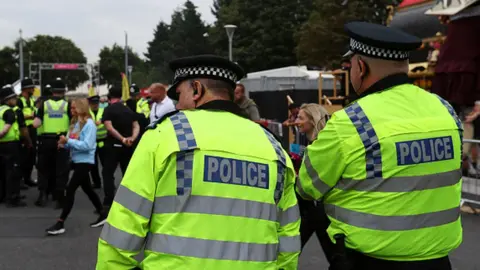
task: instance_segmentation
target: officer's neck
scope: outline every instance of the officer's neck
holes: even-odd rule
[[[220,101],[230,101],[230,99],[229,98],[217,95],[213,96],[214,95],[206,95],[196,103],[196,107],[198,107],[210,102],[222,100]]]
[[[29,98],[30,96],[28,92],[24,91],[22,91],[21,93],[21,97],[22,96],[26,98]]]

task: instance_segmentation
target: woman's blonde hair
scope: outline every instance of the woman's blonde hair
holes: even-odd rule
[[[316,139],[319,132],[324,128],[329,117],[329,115],[326,109],[322,106],[318,104],[313,103],[309,103],[307,104],[303,104],[300,108],[300,110],[303,110],[313,127],[312,140]]]
[[[70,131],[72,131],[76,123],[79,122],[79,130],[82,130],[83,127],[86,123],[89,118],[91,118],[90,111],[89,103],[87,99],[85,98],[80,98],[72,101],[72,105],[74,103],[76,108],[77,114],[76,116],[72,117],[70,125]]]

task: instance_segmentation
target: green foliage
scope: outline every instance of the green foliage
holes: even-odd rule
[[[348,44],[348,38],[344,31],[344,24],[351,21],[366,21],[378,23],[385,23],[387,16],[386,6],[391,5],[396,5],[398,1],[393,0],[350,0],[346,5],[342,5],[341,1],[335,0],[316,0],[314,7],[307,22],[299,30],[296,35],[297,41],[296,54],[300,63],[315,66],[321,66],[331,68],[339,64],[342,55],[346,52]]]
[[[175,10],[172,16],[170,25],[163,22],[159,23],[154,31],[154,35],[153,40],[148,43],[147,53],[144,55],[147,57],[150,68],[148,77],[156,81],[169,82],[173,75],[168,66],[169,62],[177,58],[201,54],[211,53],[212,51],[204,34],[208,32],[208,28],[202,20],[196,6],[190,1],[186,1],[181,9]]]
[[[25,69],[24,74],[28,76],[28,69],[30,58],[32,63],[86,63],[87,60],[82,50],[74,44],[74,42],[69,39],[60,36],[38,35],[33,38],[26,40],[23,47],[24,53],[24,65]],[[57,77],[61,77],[67,85],[69,89],[75,89],[80,84],[88,80],[89,78],[87,73],[82,70],[44,70],[42,73],[42,83],[48,83],[54,81]],[[18,47],[19,43],[18,40],[15,44],[16,50],[15,54],[18,55]]]
[[[100,73],[104,81],[109,84],[113,84],[121,82],[121,73],[125,73],[125,52],[124,48],[116,44],[112,45],[114,46],[108,47],[103,47],[99,53],[100,63]],[[139,76],[138,74],[146,73],[147,69],[143,60],[135,53],[128,47],[128,57],[129,63],[133,68],[132,75],[132,79],[136,84],[135,77]]]
[[[215,49],[217,54],[226,57],[228,56],[228,39],[224,27],[227,24],[233,24],[238,26],[235,33],[233,41],[233,53],[234,61],[238,61],[247,72],[276,68],[292,65],[296,65],[296,58],[294,50],[295,46],[294,33],[309,16],[312,0],[265,0],[261,1],[251,0],[238,0],[224,1],[218,0],[214,4],[213,14],[218,18],[210,32],[210,42]]]
[[[5,47],[0,50],[0,87],[7,84],[11,84],[19,79],[19,74],[18,61],[14,58],[15,53],[15,49],[9,47]]]

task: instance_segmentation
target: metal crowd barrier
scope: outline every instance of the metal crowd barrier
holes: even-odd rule
[[[480,170],[477,170],[477,168],[474,168],[476,172],[473,177],[469,176],[462,176],[463,181],[462,188],[462,199],[461,206],[468,206],[473,212],[478,214],[480,212],[473,208],[480,208]],[[463,142],[465,143],[469,143],[477,145],[480,144],[480,140],[464,139]],[[479,150],[478,148],[480,158],[480,147]]]

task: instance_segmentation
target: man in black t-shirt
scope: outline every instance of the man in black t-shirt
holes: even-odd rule
[[[121,99],[122,94],[121,87],[113,86],[109,91],[108,97],[110,105],[105,109],[102,120],[107,130],[108,134],[105,143],[105,160],[102,173],[105,197],[103,205],[107,207],[111,206],[115,193],[115,181],[114,174],[118,164],[119,164],[123,175],[126,170],[131,157],[133,153],[132,145],[136,140],[139,134],[139,125],[135,113],[124,104]]]

